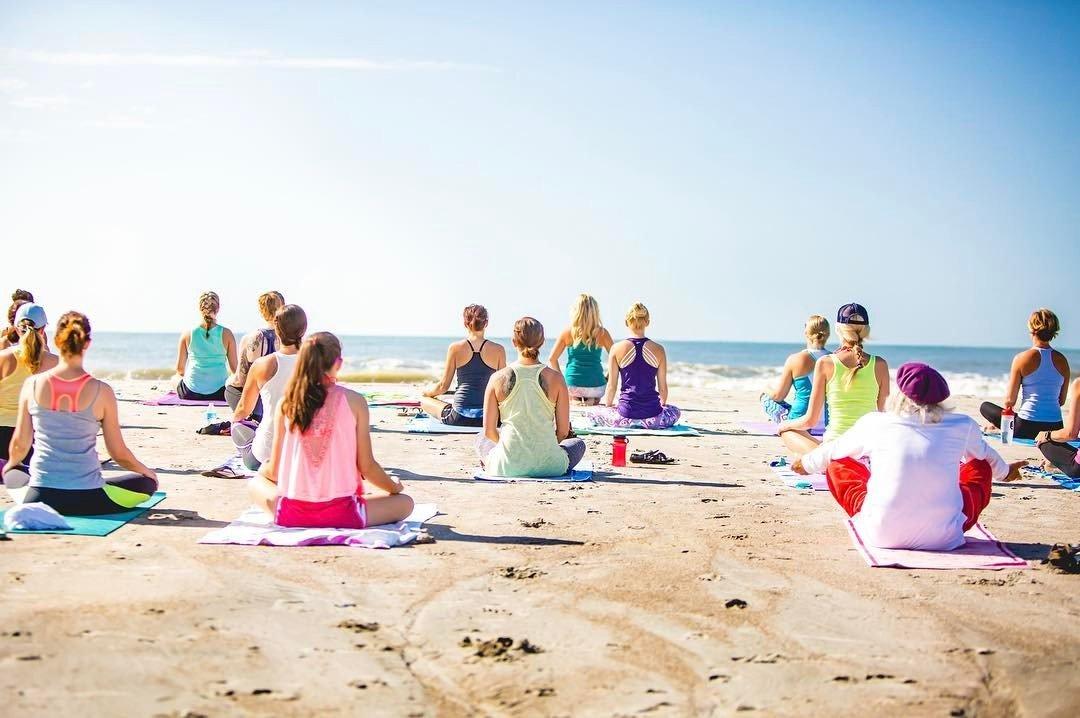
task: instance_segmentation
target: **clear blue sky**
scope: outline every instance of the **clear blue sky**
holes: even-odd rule
[[[857,300],[870,308],[876,338],[883,342],[1011,345],[1024,342],[1028,311],[1048,304],[1064,319],[1063,345],[1080,346],[1077,276],[1080,266],[1080,3],[1013,2],[566,3],[333,2],[0,3],[0,291],[27,285],[52,310],[80,307],[103,329],[173,330],[195,323],[194,298],[206,287],[223,294],[225,325],[253,327],[255,294],[276,287],[309,310],[314,326],[346,333],[453,334],[462,305],[475,300],[489,306],[498,335],[525,312],[558,326],[578,291],[596,294],[609,324],[619,328],[626,305],[639,298],[652,308],[658,338],[796,340],[807,313],[833,314],[840,303]]]

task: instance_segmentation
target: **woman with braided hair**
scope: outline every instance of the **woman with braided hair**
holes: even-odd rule
[[[220,309],[220,299],[214,291],[208,291],[200,295],[198,306],[203,322],[197,327],[181,335],[179,343],[176,371],[182,377],[177,386],[176,392],[181,399],[224,402],[226,382],[238,366],[236,341],[232,331],[218,324],[216,319]]]
[[[801,418],[782,422],[778,425],[778,431],[788,450],[800,455],[812,451],[820,442],[808,433],[822,418],[826,401],[829,406],[829,419],[823,441],[830,441],[836,439],[854,425],[857,420],[867,413],[884,410],[890,387],[888,367],[884,358],[866,353],[863,346],[870,333],[868,311],[861,305],[852,302],[841,307],[837,315],[836,331],[841,340],[841,347],[833,354],[817,362],[814,369],[809,409]]]

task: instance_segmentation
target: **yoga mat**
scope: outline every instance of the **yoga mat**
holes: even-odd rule
[[[112,514],[93,516],[64,516],[73,530],[16,530],[9,532],[15,534],[56,534],[94,536],[101,537],[106,536],[130,521],[138,517],[148,509],[160,503],[166,496],[165,492],[156,492],[146,501],[129,511]],[[0,522],[5,512],[0,511]]]
[[[777,429],[778,425],[767,421],[739,421],[739,425],[746,430],[748,434],[754,435],[773,436],[778,436]],[[809,431],[812,436],[820,436],[824,434],[825,430],[823,427],[815,427]]]
[[[1058,483],[1064,488],[1073,491],[1080,491],[1080,479],[1074,479],[1062,473],[1056,472],[1048,472],[1033,466],[1026,466],[1021,468],[1022,472],[1042,478],[1048,478]]]
[[[572,427],[575,433],[580,435],[635,436],[702,436],[695,428],[684,424],[678,424],[666,429],[649,429],[639,428],[595,426],[585,422],[572,423]]]
[[[824,474],[799,475],[793,471],[789,465],[770,465],[770,468],[774,474],[780,478],[785,485],[794,488],[819,491],[829,491],[827,480]]]
[[[996,570],[1007,568],[1025,569],[1029,567],[1026,561],[1018,557],[981,525],[977,523],[965,533],[965,544],[951,551],[929,551],[898,549],[885,549],[867,546],[859,534],[852,520],[847,518],[846,523],[853,544],[871,567],[890,567],[916,569],[933,569],[937,570],[954,569],[969,570],[973,569]]]
[[[180,399],[175,392],[170,392],[158,398],[140,402],[148,406],[227,406],[226,401],[210,400],[190,400]]]
[[[593,474],[593,463],[589,460],[583,460],[571,471],[561,476],[555,477],[500,477],[487,474],[481,469],[474,473],[473,478],[477,480],[496,482],[578,482],[591,481]]]
[[[226,461],[211,469],[201,472],[201,475],[211,477],[231,479],[246,479],[254,477],[256,472],[252,471],[245,466],[241,457],[237,455],[232,455]]]
[[[308,528],[291,528],[276,526],[265,512],[256,508],[250,508],[228,526],[212,531],[199,540],[200,544],[229,544],[251,546],[257,545],[286,547],[328,545],[343,545],[367,548],[389,548],[410,543],[420,535],[420,526],[437,514],[437,506],[433,504],[417,504],[412,513],[402,522],[360,529]]]
[[[455,426],[445,424],[433,417],[427,416],[423,417],[413,417],[406,422],[406,428],[408,432],[413,433],[442,434],[450,434],[454,433],[465,434],[476,434],[482,432],[482,427]]]

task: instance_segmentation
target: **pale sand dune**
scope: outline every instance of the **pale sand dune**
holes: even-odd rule
[[[167,501],[109,537],[18,536],[3,544],[3,591],[0,595],[0,683],[5,714],[162,715],[725,715],[752,708],[762,715],[867,715],[1070,716],[1080,712],[1080,579],[1038,566],[1030,571],[919,572],[868,568],[852,548],[830,495],[790,490],[774,481],[764,462],[782,452],[777,438],[738,435],[737,419],[759,417],[751,394],[680,392],[672,399],[689,410],[684,420],[723,432],[696,438],[636,438],[630,448],[658,448],[682,459],[675,467],[610,469],[608,439],[587,437],[599,480],[583,485],[473,483],[472,437],[408,435],[393,409],[373,409],[376,453],[385,466],[400,470],[413,497],[441,508],[428,528],[436,543],[386,551],[339,548],[280,549],[198,545],[198,537],[247,506],[244,483],[197,475],[232,451],[228,438],[196,436],[201,410],[120,404],[127,438],[140,457],[161,470]],[[998,486],[983,522],[1024,556],[1042,556],[1048,543],[1076,540],[1080,497],[1046,481]],[[477,656],[480,641],[511,637],[514,646],[501,655]],[[118,383],[123,400],[150,396],[150,382]],[[1034,448],[1009,447],[1006,458],[1035,457]],[[543,651],[520,651],[523,638]],[[974,412],[975,399],[965,398],[960,408]],[[747,607],[724,607],[734,597]]]

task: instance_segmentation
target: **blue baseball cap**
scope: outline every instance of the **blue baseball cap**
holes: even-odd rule
[[[29,320],[33,325],[35,329],[43,329],[47,324],[47,319],[45,311],[42,306],[34,303],[26,303],[19,306],[14,319],[14,324],[17,328],[24,320]]]
[[[855,303],[844,304],[838,311],[836,323],[852,325],[869,325],[869,316],[867,310],[862,305]]]

